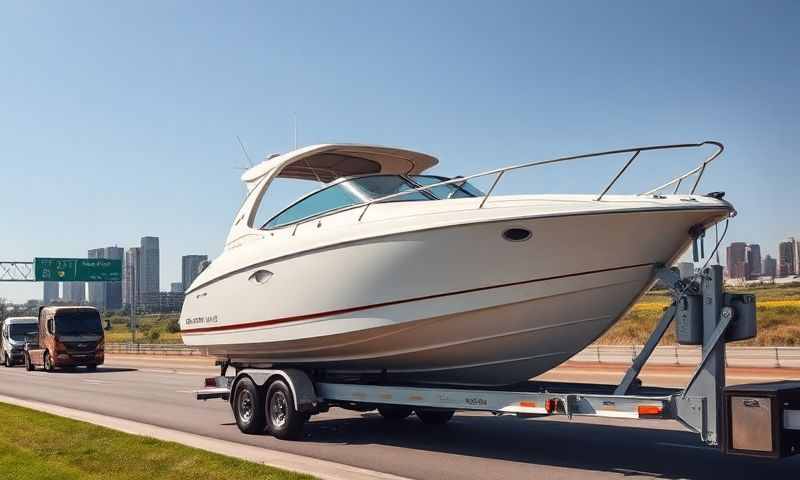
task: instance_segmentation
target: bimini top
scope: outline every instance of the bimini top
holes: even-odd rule
[[[277,177],[316,181],[328,183],[341,177],[370,174],[402,174],[413,175],[418,174],[439,163],[435,157],[422,153],[403,149],[378,146],[351,144],[323,144],[309,146],[270,158],[251,168],[240,177],[250,190],[260,179],[274,171],[278,172]]]

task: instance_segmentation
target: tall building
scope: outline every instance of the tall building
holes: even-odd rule
[[[140,255],[140,274],[139,278],[141,294],[152,293],[157,293],[161,290],[159,281],[160,271],[159,267],[160,263],[159,244],[159,237],[154,237],[146,236],[141,238]]]
[[[199,273],[199,269],[202,263],[208,260],[208,255],[186,255],[182,257],[182,283],[184,291],[188,289]]]
[[[63,292],[63,299],[71,304],[80,305],[86,301],[86,284],[83,282],[63,282],[62,286]]]
[[[782,277],[790,276],[796,274],[797,268],[796,258],[797,256],[797,243],[794,238],[790,237],[786,241],[779,243],[778,249],[777,268],[777,276]]]
[[[761,276],[762,272],[762,262],[760,245],[756,244],[751,244],[747,246],[747,278],[751,279]]]
[[[182,282],[172,282],[170,288],[170,293],[182,293],[185,291],[184,290]]]
[[[726,254],[727,269],[729,278],[734,279],[747,279],[747,244],[743,242],[733,242],[727,247]]]
[[[800,275],[800,241],[795,241],[794,244],[795,248],[794,261],[794,274],[796,275]]]
[[[763,261],[762,276],[768,276],[773,278],[777,276],[777,260],[768,254],[767,254]]]
[[[101,310],[118,310],[122,308],[122,289],[121,282],[89,282],[89,303]],[[123,260],[123,249],[118,246],[93,249],[88,251],[88,258],[100,259]]]
[[[43,304],[48,305],[55,301],[59,299],[59,282],[43,282]]]
[[[135,296],[136,303],[140,303],[138,295],[140,291],[140,287],[139,282],[141,250],[139,247],[130,247],[125,254],[125,259],[123,267],[123,285],[122,290],[123,300],[123,304],[127,306],[131,305]]]

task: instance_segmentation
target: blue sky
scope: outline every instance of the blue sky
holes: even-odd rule
[[[190,252],[217,256],[243,192],[237,168],[246,164],[235,138],[239,134],[254,158],[288,150],[292,141],[292,117],[297,116],[299,145],[337,140],[403,146],[435,154],[441,159],[440,174],[465,174],[549,156],[636,145],[719,139],[727,145],[725,157],[710,169],[700,191],[724,190],[741,212],[731,225],[728,239],[761,243],[766,253],[775,254],[777,242],[791,234],[800,235],[797,199],[799,181],[800,2],[714,2],[326,2],[66,2],[0,1],[0,163],[2,175],[0,258],[25,261],[36,256],[85,256],[87,249],[109,245],[134,246],[143,234],[162,238],[162,289],[180,278],[179,256]],[[598,191],[623,160],[522,174],[509,179],[504,191]],[[697,156],[642,160],[620,188],[638,192],[690,167]],[[19,285],[0,283],[0,295],[16,301],[41,297],[41,284]],[[283,206],[295,191],[269,196],[270,207]]]

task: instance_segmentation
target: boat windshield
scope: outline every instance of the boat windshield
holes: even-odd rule
[[[265,224],[262,228],[266,229],[277,228],[336,210],[416,188],[418,187],[400,175],[373,175],[345,180],[310,194],[298,201],[275,216]],[[386,200],[387,202],[398,201],[408,201],[431,200],[432,196],[417,192]]]
[[[440,199],[457,198],[465,198],[480,197],[484,195],[481,191],[472,185],[467,180],[462,183],[455,183],[434,187],[429,190],[427,190]],[[426,175],[417,175],[410,178],[421,186],[427,186],[447,181],[451,179],[442,176]]]
[[[409,178],[399,175],[370,175],[344,180],[305,196],[275,216],[262,226],[262,229],[278,228],[341,209],[421,187],[447,181],[446,177],[432,176],[414,176]],[[482,196],[480,191],[466,182],[435,187],[427,191],[415,192],[384,200],[384,202],[426,201],[451,198],[458,198]]]

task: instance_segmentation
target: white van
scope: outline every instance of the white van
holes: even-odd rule
[[[38,321],[37,317],[8,317],[2,324],[2,329],[0,335],[0,362],[6,367],[11,367],[24,361],[24,348],[26,339],[31,339],[38,334]]]

